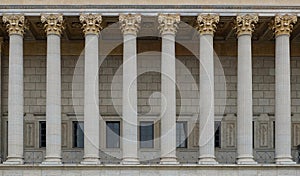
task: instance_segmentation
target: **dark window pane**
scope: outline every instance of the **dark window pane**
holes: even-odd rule
[[[219,147],[220,149],[221,145],[221,121],[215,121],[215,125],[214,123],[215,127],[215,147]]]
[[[276,130],[275,126],[276,128],[275,121],[273,121],[273,122],[273,148],[275,148],[275,143],[276,137],[275,139],[276,131],[274,130]]]
[[[255,123],[256,122],[252,121],[252,148],[255,148],[254,141],[255,143]]]
[[[140,125],[140,148],[153,148],[154,132],[154,126],[153,122],[141,122]]]
[[[185,122],[176,122],[176,146],[179,148],[187,148],[187,123]]]
[[[106,123],[106,147],[109,148],[120,148],[120,122],[116,121],[109,121],[107,122]]]
[[[83,148],[84,146],[84,124],[85,123],[81,122],[74,121],[73,124],[73,147],[79,148]]]
[[[40,121],[39,124],[39,146],[40,148],[45,147],[46,147],[46,122],[44,121]]]

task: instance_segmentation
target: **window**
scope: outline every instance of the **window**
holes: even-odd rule
[[[179,148],[187,148],[187,122],[176,122],[176,146]]]
[[[255,123],[256,122],[252,121],[252,147],[254,150],[255,146]]]
[[[276,128],[276,125],[274,120],[273,122],[273,148],[275,148],[276,143],[275,145],[276,135],[276,130],[275,132]]]
[[[39,124],[39,147],[41,148],[46,147],[46,121],[40,121]]]
[[[154,146],[154,141],[153,143],[154,137],[154,126],[153,122],[140,122],[140,148],[153,148]]]
[[[221,121],[215,121],[214,125],[215,127],[215,147],[216,147],[220,148],[221,146]]]
[[[74,121],[73,124],[73,147],[76,148],[83,148],[84,146],[84,123],[82,122]]]
[[[120,148],[120,122],[118,121],[107,121],[106,124],[106,148]]]

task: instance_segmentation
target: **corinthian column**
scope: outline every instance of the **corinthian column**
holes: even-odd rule
[[[275,32],[276,47],[275,60],[275,91],[276,95],[275,102],[275,156],[277,164],[293,164],[296,163],[292,161],[291,152],[291,110],[290,77],[290,43],[289,38],[293,28],[293,24],[297,23],[297,16],[291,15],[276,15],[274,21],[273,28]]]
[[[238,59],[237,90],[237,149],[238,157],[237,164],[257,164],[253,159],[252,138],[253,140],[252,131],[252,122],[253,118],[252,105],[252,58],[251,41],[252,33],[258,20],[258,15],[247,15],[240,16],[239,14],[236,18],[236,26],[238,42]]]
[[[123,117],[123,157],[122,164],[139,164],[137,149],[137,131],[138,127],[137,112],[137,59],[136,55],[137,51],[136,46],[136,41],[137,33],[139,29],[139,24],[141,21],[141,15],[136,14],[136,15],[129,14],[127,15],[121,14],[119,17],[119,21],[121,25],[120,28],[123,34],[123,42],[124,40],[123,49],[123,107],[122,111]]]
[[[199,147],[200,153],[199,160],[199,164],[217,164],[215,159],[214,148],[214,63],[213,36],[216,29],[216,26],[219,21],[219,15],[209,15],[211,14],[204,15],[200,14],[197,19],[198,29],[200,36],[200,79],[199,83],[200,91],[200,102],[199,135]]]
[[[99,149],[99,95],[99,91],[98,60],[99,50],[98,44],[99,36],[101,28],[102,17],[98,14],[80,14],[80,21],[83,25],[83,31],[85,35],[85,56],[84,90],[84,160],[80,163],[84,164],[93,165],[100,164]]]
[[[60,38],[63,27],[62,25],[63,21],[63,16],[60,14],[42,14],[41,19],[42,23],[45,23],[44,27],[47,35],[47,75],[46,98],[46,152],[45,161],[41,164],[50,165],[57,165],[62,164],[61,161],[61,55]]]
[[[24,117],[23,106],[24,101],[23,98],[23,37],[25,26],[24,27],[25,17],[22,15],[3,15],[3,21],[6,25],[9,36],[9,82],[8,89],[8,156],[6,162],[3,164],[23,164],[23,115]]]
[[[180,18],[179,14],[160,14],[158,17],[159,28],[162,39],[161,77],[161,92],[163,96],[161,99],[161,159],[160,164],[178,164],[176,154],[176,74],[175,42],[175,35],[178,29],[178,23],[180,22]]]

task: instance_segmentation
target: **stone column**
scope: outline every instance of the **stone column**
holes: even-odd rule
[[[6,25],[9,36],[9,69],[8,102],[8,156],[6,162],[3,164],[23,164],[23,121],[24,113],[23,106],[24,102],[23,97],[23,36],[25,27],[24,25],[25,21],[25,17],[22,15],[7,15],[3,16],[3,21]]]
[[[47,75],[46,92],[46,152],[45,161],[41,164],[50,165],[57,165],[62,164],[61,161],[61,53],[60,38],[63,28],[62,24],[63,22],[63,16],[60,14],[42,14],[41,19],[42,23],[45,23],[44,27],[47,35]]]
[[[276,95],[275,102],[275,152],[276,164],[296,164],[292,161],[291,152],[291,108],[290,69],[290,34],[292,31],[293,26],[297,21],[297,16],[291,15],[276,15],[274,21],[273,28],[275,32],[276,45],[275,54],[275,91]]]
[[[122,111],[123,117],[123,136],[122,140],[123,144],[123,155],[122,164],[139,164],[138,155],[138,149],[137,147],[138,143],[137,132],[138,128],[137,105],[137,52],[137,46],[136,41],[137,33],[139,29],[139,24],[141,21],[141,15],[136,14],[136,15],[129,14],[127,15],[122,14],[119,16],[120,28],[123,34],[123,81],[123,106]]]
[[[198,30],[200,35],[200,73],[199,77],[200,79],[199,83],[200,93],[200,107],[199,130],[199,149],[200,153],[199,160],[199,164],[217,164],[215,157],[214,150],[215,152],[214,143],[214,89],[214,61],[213,36],[216,29],[216,26],[219,21],[219,15],[209,15],[211,14],[204,15],[200,14],[197,19],[198,26]]]
[[[176,153],[176,73],[175,42],[175,35],[178,29],[178,23],[180,22],[180,18],[179,14],[160,14],[158,17],[159,28],[162,39],[161,77],[161,91],[162,95],[161,100],[161,159],[160,164],[178,164]]]
[[[99,142],[99,116],[100,118],[99,109],[99,78],[98,74],[99,50],[98,44],[99,40],[99,36],[101,28],[102,16],[98,14],[80,14],[80,21],[83,25],[83,31],[85,35],[85,56],[84,90],[84,158],[81,164],[94,165],[100,164],[99,149],[100,149]]]
[[[235,29],[237,30],[238,46],[238,57],[237,62],[238,62],[237,85],[237,152],[238,156],[237,164],[258,164],[253,159],[253,150],[252,146],[253,141],[252,130],[252,122],[253,118],[252,105],[252,52],[251,41],[252,33],[258,20],[258,15],[247,15],[237,15],[236,20]]]

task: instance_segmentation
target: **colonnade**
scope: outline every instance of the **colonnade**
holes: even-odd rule
[[[256,164],[253,158],[252,137],[252,122],[253,118],[252,105],[252,64],[251,37],[259,17],[255,13],[236,16],[235,25],[238,43],[238,85],[237,93],[238,97],[237,110],[237,164]],[[25,16],[19,14],[3,15],[3,21],[6,25],[9,36],[9,68],[8,103],[8,156],[4,164],[23,164],[23,120],[24,108],[23,93],[23,38],[25,27]],[[290,83],[290,46],[289,39],[293,26],[297,20],[297,16],[285,14],[287,15],[275,15],[273,27],[276,40],[276,51],[275,55],[276,67],[276,106],[276,138],[275,151],[277,164],[293,164],[291,153],[291,106]],[[60,41],[63,28],[63,16],[59,14],[42,14],[40,20],[44,23],[47,36],[47,62],[46,119],[46,157],[42,164],[61,165],[61,52]],[[84,109],[84,156],[81,164],[96,165],[102,163],[99,154],[99,123],[94,123],[99,120],[98,54],[98,37],[101,31],[102,16],[98,14],[81,14],[79,18],[83,26],[85,36]],[[215,14],[199,14],[197,21],[197,28],[199,32],[200,52],[200,79],[199,83],[200,93],[200,107],[199,120],[200,124],[199,137],[199,164],[217,164],[214,152],[214,66],[213,39],[219,20],[219,16]],[[162,40],[161,70],[162,68],[161,91],[164,96],[161,103],[165,107],[165,111],[161,113],[161,164],[178,164],[176,153],[176,91],[175,38],[180,20],[180,14],[158,14],[159,30]],[[123,157],[122,164],[139,164],[137,134],[138,129],[137,110],[137,34],[140,28],[141,14],[121,14],[119,18],[120,26],[124,41],[123,58],[123,137]]]

